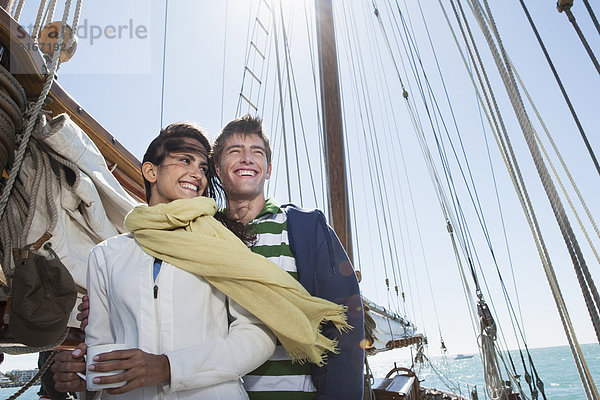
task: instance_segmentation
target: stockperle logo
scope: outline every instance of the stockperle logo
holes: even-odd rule
[[[149,38],[149,28],[144,24],[138,24],[131,17],[125,24],[113,25],[109,24],[104,26],[91,23],[87,18],[83,20],[76,29],[76,33],[79,43],[87,41],[92,46],[101,39],[114,40],[128,39],[131,40],[144,40]],[[17,38],[22,40],[26,38],[26,33],[31,37],[34,29],[34,24],[30,24],[22,28],[25,30],[19,30],[17,34]]]
[[[11,43],[11,46],[20,46],[32,54],[32,59],[38,58],[38,53],[42,53],[47,62],[49,56],[59,49],[61,62],[60,76],[76,74],[95,75],[93,74],[146,75],[151,73],[151,62],[154,46],[162,45],[162,41],[152,42],[152,36],[162,37],[163,24],[152,25],[152,8],[147,0],[104,0],[100,2],[85,2],[82,8],[80,18],[76,18],[71,8],[67,23],[67,27],[60,48],[58,43],[61,22],[64,10],[58,8],[53,17],[49,17],[36,28],[36,14],[33,9],[23,13],[19,23],[11,27],[13,40],[18,43]],[[11,67],[12,74],[28,73],[27,67],[15,62]],[[70,38],[76,35],[76,42]]]

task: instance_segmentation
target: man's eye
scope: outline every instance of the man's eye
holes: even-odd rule
[[[186,163],[186,164],[190,164],[191,162],[191,160],[190,159],[186,157],[182,157],[181,159],[180,157],[180,161]]]

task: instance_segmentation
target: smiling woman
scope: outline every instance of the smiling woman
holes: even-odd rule
[[[196,148],[202,145],[196,140],[189,138],[183,138],[181,141],[182,147],[188,147],[188,150],[176,151],[170,151],[160,164],[157,165],[148,161],[144,162],[142,166],[142,172],[145,180],[151,184],[155,184],[152,197],[149,200],[149,205],[155,205],[161,203],[169,202],[181,198],[191,198],[196,197],[204,193],[207,185],[207,179],[206,175],[208,168],[207,148],[200,152]]]
[[[216,194],[215,187],[215,177],[214,168],[209,166],[208,157],[211,148],[208,140],[202,129],[196,124],[187,122],[173,123],[162,130],[160,135],[151,143],[143,158],[142,170],[147,200],[151,206],[160,202],[167,202],[179,198],[186,198],[204,195],[212,197]],[[173,174],[175,179],[165,179],[157,183],[158,174]],[[157,200],[151,202],[150,198],[151,188],[156,183],[155,194]],[[166,187],[168,181],[173,187]]]

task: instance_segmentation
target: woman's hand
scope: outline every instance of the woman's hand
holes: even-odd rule
[[[76,319],[82,322],[80,324],[80,329],[84,330],[88,323],[89,307],[89,299],[88,295],[84,295],[81,304],[79,304],[77,308],[80,312],[77,314]]]
[[[74,351],[62,351],[58,353],[52,366],[51,369],[54,373],[55,389],[60,392],[77,392],[86,390],[86,381],[82,379],[75,373],[85,373],[85,368],[86,366],[84,356],[86,354],[87,348],[86,343],[80,343]]]
[[[93,364],[88,367],[90,371],[106,372],[118,370],[125,370],[125,372],[110,376],[95,378],[94,383],[102,384],[128,381],[123,387],[105,390],[110,394],[113,395],[126,393],[143,386],[153,386],[170,382],[170,365],[167,356],[150,354],[138,349],[130,349],[109,352],[100,354],[94,357],[94,362],[101,362],[101,364]]]

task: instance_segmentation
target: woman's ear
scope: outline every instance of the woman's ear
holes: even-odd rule
[[[143,176],[147,181],[151,183],[155,183],[157,179],[157,170],[158,166],[155,165],[148,161],[147,161],[142,164],[141,170],[143,175]]]

